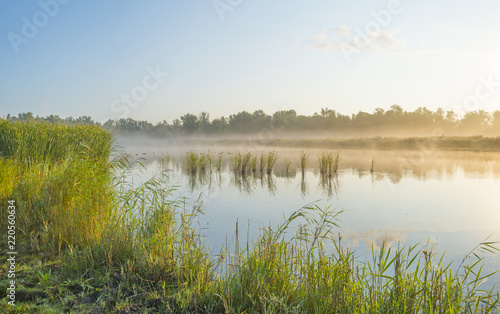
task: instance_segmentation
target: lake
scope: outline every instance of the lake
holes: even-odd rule
[[[243,151],[229,148],[206,147],[193,150],[185,147],[153,148],[125,147],[134,160],[140,159],[146,170],[136,169],[129,178],[135,185],[161,173],[167,174],[169,184],[177,186],[174,198],[187,197],[188,203],[201,202],[204,214],[200,216],[196,226],[204,237],[206,244],[217,254],[224,243],[233,243],[237,221],[240,234],[240,247],[256,238],[261,228],[280,224],[294,211],[310,203],[315,203],[320,207],[341,210],[338,232],[343,246],[350,249],[361,259],[370,258],[372,248],[377,249],[383,242],[394,247],[418,244],[431,246],[435,243],[438,256],[445,252],[445,259],[457,266],[472,249],[487,238],[491,241],[500,241],[500,153],[462,152],[342,150],[339,170],[331,176],[321,174],[318,157],[325,150],[275,149],[277,159],[271,174],[248,170],[245,174],[234,172],[234,156]],[[194,172],[186,168],[185,158],[188,151],[211,156],[212,164],[207,164],[205,170],[198,169]],[[500,259],[485,253],[486,271],[492,271],[500,268]],[[302,154],[307,155],[308,163],[303,175],[298,165]],[[268,155],[269,147],[254,151],[257,158],[263,153]],[[216,169],[217,156],[221,156],[221,170]],[[490,282],[497,281],[500,277],[496,275]]]

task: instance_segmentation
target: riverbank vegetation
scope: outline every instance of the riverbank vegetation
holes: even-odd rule
[[[498,290],[483,291],[481,283],[493,274],[482,274],[482,263],[477,250],[473,250],[458,269],[451,268],[431,247],[417,246],[396,249],[385,246],[373,250],[373,259],[368,262],[358,260],[354,253],[345,248],[337,235],[342,212],[329,208],[323,209],[312,204],[298,210],[280,225],[262,229],[259,237],[240,249],[240,232],[236,226],[234,245],[225,245],[220,252],[209,252],[195,226],[196,217],[202,214],[203,207],[172,196],[173,188],[167,184],[163,172],[142,184],[133,185],[126,179],[132,166],[126,156],[119,156],[110,161],[113,142],[110,132],[97,126],[73,126],[39,122],[10,122],[0,119],[0,205],[2,209],[1,231],[7,230],[6,205],[10,199],[16,202],[16,248],[18,252],[16,275],[16,308],[7,305],[7,264],[3,264],[0,273],[1,312],[121,312],[232,313],[381,312],[497,312],[500,308]],[[259,170],[270,175],[276,159],[275,152],[264,155],[237,155],[231,170],[250,172]],[[199,172],[221,167],[221,158],[191,153],[184,160],[187,170]],[[333,173],[341,159],[339,154],[326,157],[328,173]],[[498,252],[493,242],[482,242],[477,249]],[[306,166],[308,157],[304,154],[301,163],[303,170]],[[6,238],[1,237],[3,254]]]

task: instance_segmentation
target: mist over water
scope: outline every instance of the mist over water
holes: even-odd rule
[[[354,251],[357,257],[371,257],[371,248],[378,249],[383,243],[395,247],[408,246],[418,244],[431,246],[435,243],[438,256],[445,253],[445,259],[457,266],[470,251],[489,236],[491,241],[500,240],[500,153],[490,152],[453,152],[426,150],[340,150],[341,161],[338,172],[330,176],[323,175],[319,168],[319,157],[325,149],[276,148],[262,146],[247,150],[232,146],[203,145],[191,147],[181,141],[156,143],[131,141],[122,143],[124,150],[129,153],[130,160],[140,159],[145,166],[145,171],[136,170],[130,179],[137,184],[161,173],[167,176],[169,184],[176,186],[175,197],[186,197],[192,205],[195,201],[202,203],[204,214],[197,220],[197,225],[207,244],[216,254],[226,242],[234,241],[235,228],[238,222],[240,232],[239,245],[243,247],[257,237],[261,228],[278,225],[294,211],[315,201],[322,208],[328,207],[345,211],[340,215],[339,236],[344,247]],[[276,152],[277,160],[271,174],[249,171],[244,174],[234,171],[232,161],[236,154],[250,152],[257,156],[270,151]],[[185,168],[186,152],[193,152],[209,157],[210,162],[205,170],[193,172]],[[500,267],[500,259],[486,256],[486,270],[493,271]],[[308,162],[303,175],[299,165],[301,155],[307,155]],[[215,165],[220,156],[222,164],[220,171]],[[500,279],[498,275],[489,282]]]

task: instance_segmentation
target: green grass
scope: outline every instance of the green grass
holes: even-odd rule
[[[222,169],[222,153],[219,153],[218,156],[215,166],[217,171],[220,172]]]
[[[111,134],[98,127],[81,125],[73,126],[58,124],[53,124],[46,122],[10,122],[0,119],[0,156],[8,157],[22,162],[31,163],[61,161],[72,155],[85,154],[91,159],[107,162],[113,143]]]
[[[276,152],[270,151],[272,152],[269,152],[266,158],[266,163],[265,161],[266,167],[266,173],[269,175],[271,175],[272,171],[277,159],[277,155]]]
[[[288,177],[290,173],[290,167],[292,163],[293,162],[287,159],[285,162],[285,175]]]
[[[197,173],[199,165],[199,158],[200,160],[199,154],[193,151],[188,151],[190,152],[187,152],[185,157],[184,160],[185,169],[189,172],[193,174]]]
[[[373,250],[372,262],[360,262],[336,237],[342,212],[310,206],[297,210],[281,225],[263,229],[260,236],[241,250],[236,244],[233,249],[227,245],[215,258],[211,255],[198,231],[193,226],[198,215],[203,214],[200,203],[172,197],[175,189],[167,184],[166,177],[161,174],[135,187],[126,180],[133,166],[124,156],[108,162],[112,141],[107,132],[99,128],[63,127],[58,125],[40,124],[41,131],[29,136],[15,135],[12,130],[24,131],[36,129],[35,123],[5,125],[2,121],[2,152],[10,152],[0,159],[0,205],[15,199],[17,207],[16,229],[21,240],[18,244],[18,311],[33,312],[93,312],[148,311],[190,313],[387,313],[499,312],[499,296],[492,291],[481,291],[480,283],[492,274],[482,274],[482,260],[477,258],[478,249],[498,252],[493,242],[483,242],[469,254],[457,271],[453,269],[430,248],[413,246],[396,250],[385,245],[379,250]],[[186,169],[198,173],[203,167],[207,170],[212,167],[210,155],[189,152],[184,159]],[[1,312],[11,310],[5,301],[7,264],[3,263],[0,272]],[[271,174],[276,158],[274,151],[260,156],[261,172]],[[334,173],[340,162],[340,153],[326,154],[326,173]],[[52,145],[38,145],[37,134],[43,139],[47,135],[69,139],[60,143],[47,139]],[[250,155],[244,171],[253,171],[255,155]],[[238,154],[240,173],[247,154]],[[6,221],[2,215],[1,228],[6,231]],[[273,176],[267,176],[269,185]]]
[[[320,173],[322,175],[330,177],[337,173],[341,162],[341,153],[339,152],[334,153],[328,152],[322,152],[318,157]]]
[[[302,176],[305,176],[305,170],[308,165],[309,157],[306,153],[302,152],[300,156],[300,160],[299,167],[300,167]]]
[[[266,157],[264,153],[261,153],[260,156],[259,170],[261,174],[263,174],[266,167],[266,161],[267,163]]]

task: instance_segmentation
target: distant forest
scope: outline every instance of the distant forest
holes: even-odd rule
[[[298,115],[295,110],[277,111],[270,116],[260,109],[252,113],[245,111],[211,120],[208,112],[203,112],[197,115],[188,113],[169,123],[165,120],[156,124],[145,121],[139,121],[132,119],[107,120],[102,126],[118,135],[140,135],[160,138],[202,134],[229,135],[273,131],[298,133],[303,135],[321,133],[345,135],[397,136],[434,135],[500,135],[500,111],[488,112],[482,110],[469,112],[460,118],[452,111],[446,111],[439,109],[432,111],[424,107],[413,111],[406,111],[397,105],[392,105],[388,111],[378,107],[373,113],[359,112],[350,116],[341,114],[335,110],[324,108],[319,112],[310,116]],[[19,113],[15,116],[7,115],[6,119],[13,121],[33,120],[69,124],[88,124],[101,125],[88,116],[61,118],[55,114],[45,117],[34,117],[32,113]]]

